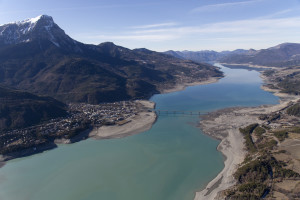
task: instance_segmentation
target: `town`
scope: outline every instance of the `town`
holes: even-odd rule
[[[85,130],[95,127],[114,125],[122,125],[131,122],[129,118],[135,115],[142,110],[145,110],[144,106],[137,101],[120,101],[122,102],[105,103],[94,105],[83,103],[70,103],[68,106],[68,114],[66,117],[53,119],[38,125],[32,126],[25,128],[12,130],[0,135],[0,154],[6,154],[28,148],[36,148],[37,146],[49,143],[53,143],[55,139],[70,139],[74,137]]]

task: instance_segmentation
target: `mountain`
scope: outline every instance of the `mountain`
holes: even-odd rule
[[[248,50],[238,49],[237,50],[231,51],[224,51],[220,52],[214,51],[205,50],[201,51],[172,51],[172,50],[164,52],[165,54],[174,56],[174,57],[186,59],[194,61],[199,63],[217,61],[232,55],[247,55],[254,54],[252,53],[256,51],[252,49]]]
[[[260,50],[258,51],[252,52],[252,54],[236,54],[230,55],[219,60],[222,62],[232,64],[230,63],[237,64],[250,64],[254,65],[271,66],[275,67],[292,66],[299,65],[300,63],[300,44],[294,43],[285,43],[269,48]]]
[[[208,62],[212,61],[217,60],[218,55],[219,56],[218,52],[214,51],[178,51],[171,51],[173,50],[165,52],[163,53],[174,56],[178,58],[181,58],[190,60],[201,63],[202,62]]]
[[[174,57],[186,59],[191,60],[197,62],[208,62],[216,61],[229,64],[246,64],[266,66],[280,67],[289,66],[293,66],[300,65],[300,44],[294,43],[284,43],[273,47],[265,49],[260,50],[256,50],[252,49],[248,50],[239,49],[232,51],[224,51],[220,52],[203,50],[205,51],[170,51],[164,52],[165,54],[174,56]]]
[[[11,23],[4,25],[0,26],[0,46],[6,46],[19,44],[24,43],[29,43],[37,40],[38,41],[48,40],[49,41],[56,46],[71,50],[81,51],[78,45],[78,42],[72,39],[68,36],[65,33],[58,25],[54,23],[52,16],[42,15],[35,18],[29,19],[19,22]]]
[[[8,130],[18,128],[22,128],[41,123],[50,119],[59,117],[66,116],[66,105],[52,98],[46,97],[42,97],[38,96],[25,92],[10,89],[0,86],[0,131]]]
[[[223,74],[212,66],[184,60],[160,53],[144,49],[137,49],[131,50],[114,44],[109,42],[96,45],[90,45],[81,43],[71,38],[54,22],[52,17],[44,15],[35,18],[0,26],[0,84],[33,93],[39,95],[48,95],[64,102],[85,102],[94,104],[102,102],[107,102],[134,99],[147,98],[156,93],[180,83],[204,80],[210,77],[219,77]]]

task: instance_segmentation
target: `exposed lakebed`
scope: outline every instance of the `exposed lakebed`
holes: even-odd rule
[[[150,130],[143,133],[119,139],[99,140],[90,139],[69,145],[61,145],[56,149],[28,157],[16,159],[8,162],[0,171],[0,199],[13,200],[67,199],[78,200],[95,199],[116,200],[120,199],[125,200],[139,199],[148,200],[192,200],[196,191],[202,188],[220,172],[224,166],[222,154],[215,149],[219,142],[205,135],[196,127],[199,120],[198,116],[169,115],[159,115],[157,121]],[[278,98],[271,94],[260,89],[262,82],[258,72],[241,69],[230,69],[221,66],[225,74],[225,78],[216,83],[207,85],[191,86],[182,91],[165,94],[155,95],[150,99],[156,103],[156,109],[165,110],[177,110],[206,112],[228,107],[239,106],[255,106],[265,104],[274,104],[278,103]]]

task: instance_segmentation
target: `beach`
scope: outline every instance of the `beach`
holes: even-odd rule
[[[234,66],[238,67],[239,66],[243,66],[251,68],[252,68],[256,69],[254,68],[265,69],[263,70],[268,69],[275,69],[278,67],[273,67],[261,65],[245,64],[240,64],[224,63],[219,63],[222,65]]]
[[[89,133],[89,137],[96,139],[103,139],[120,138],[140,133],[149,130],[152,126],[156,120],[156,114],[152,109],[156,108],[155,107],[155,103],[150,101],[142,100],[138,101],[142,106],[140,112],[139,112],[134,116],[127,119],[126,119],[128,122],[122,125],[104,126],[98,127],[94,127],[94,129]]]
[[[219,82],[217,81],[221,78],[219,77],[211,77],[207,79],[202,81],[188,82],[183,83],[179,83],[175,85],[170,88],[165,88],[160,90],[160,93],[163,94],[174,92],[182,91],[183,90],[187,87],[191,86],[202,85],[214,83]]]

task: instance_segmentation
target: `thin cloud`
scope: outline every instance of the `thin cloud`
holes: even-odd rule
[[[194,13],[206,11],[210,11],[214,10],[227,8],[237,6],[242,6],[251,4],[256,3],[260,1],[263,1],[261,0],[254,0],[250,1],[243,1],[237,2],[225,3],[215,4],[207,5],[195,8],[192,11],[191,9],[191,13]]]
[[[287,9],[276,12],[272,14],[257,18],[259,19],[263,19],[272,18],[284,15],[285,14],[289,13],[296,10],[299,10],[299,8],[297,9]]]
[[[207,24],[203,26],[196,26],[176,27],[160,29],[150,29],[138,31],[133,31],[132,34],[163,34],[170,33],[184,35],[192,34],[197,33],[235,33],[233,32],[240,33],[255,33],[262,32],[281,31],[290,28],[298,28],[300,23],[300,17],[296,17],[292,18],[285,18],[263,19],[259,19],[241,20],[224,22]]]
[[[166,27],[170,27],[175,26],[178,24],[174,22],[168,22],[170,23],[166,23],[152,24],[149,25],[135,26],[131,28],[136,29],[146,29],[155,28]]]
[[[135,35],[136,34],[129,35],[123,34],[125,35],[114,35],[106,34],[108,35],[103,34],[105,35],[101,35],[89,36],[85,38],[92,39],[111,40],[121,40],[140,41],[144,41],[159,42],[171,40],[178,38],[176,35],[166,34],[153,34]]]
[[[300,17],[293,17],[291,18],[285,18],[263,19],[259,19],[241,20],[235,21],[225,22],[210,24],[206,25],[206,27],[198,29],[201,32],[206,32],[217,33],[228,32],[233,33],[231,32],[246,33],[269,32],[273,32],[282,31],[289,28],[299,28],[300,18]]]
[[[234,35],[234,37],[250,38],[258,38],[256,37],[267,39],[272,35],[282,35],[283,37],[292,34],[300,34],[299,26],[300,22],[300,17],[293,17],[289,18],[258,19],[230,21],[218,23],[214,23],[208,24],[201,26],[192,26],[170,27],[166,27],[158,29],[154,26],[151,28],[143,30],[139,30],[125,31],[117,35],[108,33],[99,35],[85,37],[91,39],[114,40],[146,41],[160,42],[188,38],[192,37],[211,38],[215,38],[221,35]]]

